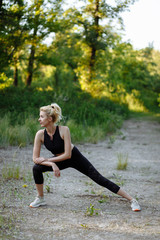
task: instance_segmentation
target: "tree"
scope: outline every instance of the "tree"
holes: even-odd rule
[[[28,16],[27,20],[30,32],[29,33],[29,39],[30,51],[28,65],[28,70],[26,82],[26,85],[29,86],[31,85],[34,69],[34,65],[36,50],[40,45],[40,44],[49,33],[58,31],[58,17],[60,14],[61,4],[62,0],[57,0],[53,3],[52,1],[38,0],[33,0],[31,5],[29,6],[28,11]]]
[[[11,0],[11,1],[4,0],[0,2],[0,14],[1,18],[0,25],[0,43],[1,47],[0,52],[0,60],[1,58],[0,65],[1,71],[3,71],[6,67],[7,66],[12,63],[14,64],[14,85],[17,86],[18,84],[18,61],[20,49],[21,49],[24,41],[23,40],[23,33],[25,30],[25,21],[23,21],[24,11],[25,7],[24,2],[23,0],[14,0],[16,1]]]
[[[88,59],[88,67],[89,71],[88,80],[90,81],[94,79],[95,77],[95,67],[97,52],[113,46],[114,42],[115,35],[115,31],[113,31],[113,26],[112,28],[111,23],[116,20],[117,18],[122,28],[122,19],[120,15],[120,13],[128,9],[129,5],[134,3],[136,1],[134,0],[121,0],[117,1],[115,0],[115,6],[113,6],[107,3],[107,1],[103,0],[88,0],[88,4],[85,6],[83,6],[79,12],[76,24],[83,27],[83,39],[84,43],[88,46],[90,55]],[[104,25],[104,21],[108,23]]]

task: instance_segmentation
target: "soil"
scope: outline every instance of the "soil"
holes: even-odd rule
[[[87,177],[73,169],[68,169],[61,171],[61,178],[55,178],[52,173],[44,174],[45,180],[45,198],[48,205],[34,209],[28,207],[37,194],[32,176],[32,145],[24,148],[10,147],[0,150],[0,166],[1,170],[0,181],[0,239],[32,240],[68,240],[75,239],[86,240],[90,239],[94,240],[109,239],[115,240],[142,239],[149,240],[160,239],[160,134],[160,123],[155,121],[136,119],[131,119],[124,122],[123,127],[116,134],[107,137],[105,141],[94,144],[90,144],[76,145],[80,150],[104,176],[119,184],[121,187],[133,196],[137,198],[142,208],[142,212],[132,212],[129,202],[94,183]],[[17,166],[20,170],[20,179],[5,179],[4,174],[10,166],[14,169]],[[117,170],[118,158],[128,160],[127,170]],[[51,155],[43,147],[41,156]]]

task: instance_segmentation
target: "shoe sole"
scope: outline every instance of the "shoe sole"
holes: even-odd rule
[[[46,203],[41,203],[43,204],[40,204],[36,206],[29,205],[29,207],[34,208],[35,208],[46,205]]]
[[[132,211],[137,212],[142,211],[139,209],[135,209]]]

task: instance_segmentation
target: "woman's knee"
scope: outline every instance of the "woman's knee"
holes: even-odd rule
[[[36,164],[33,166],[33,173],[36,173],[34,172],[40,171],[40,165]]]
[[[41,165],[35,164],[33,167],[33,173],[34,179],[36,184],[42,184],[43,182],[43,178],[42,169]]]

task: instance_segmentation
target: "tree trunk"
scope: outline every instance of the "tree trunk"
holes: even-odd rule
[[[35,53],[35,46],[33,45],[32,44],[31,49],[29,60],[28,69],[28,73],[26,81],[26,85],[29,86],[31,85],[33,73],[33,68]]]
[[[18,69],[17,64],[17,60],[16,58],[14,65],[14,83],[13,83],[16,88],[18,85]]]
[[[97,46],[98,39],[99,33],[99,0],[96,0],[95,5],[95,10],[93,18],[94,18],[95,35],[95,40],[93,44],[92,42],[91,50],[91,54],[89,68],[90,75],[89,77],[89,81],[90,81],[94,78],[95,74],[94,69],[96,56]]]
[[[0,14],[1,14],[3,2],[3,0],[0,0]]]
[[[91,81],[94,77],[95,74],[94,73],[95,57],[96,57],[96,49],[93,45],[91,48],[91,54],[89,68],[89,73],[90,73],[89,77],[89,81]]]

